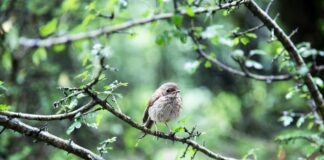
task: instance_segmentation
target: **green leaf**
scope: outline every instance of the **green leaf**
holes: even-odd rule
[[[98,113],[96,117],[96,121],[95,119],[96,122],[96,125],[99,126],[102,120],[103,116],[103,111],[98,111]]]
[[[176,14],[172,17],[172,21],[174,25],[175,24],[178,28],[179,27],[182,25],[183,20],[183,16],[178,14]]]
[[[169,31],[164,31],[163,33],[158,35],[155,42],[156,42],[156,44],[160,45],[164,45],[169,43],[171,39],[170,34],[169,36]]]
[[[238,38],[237,36],[236,39],[235,37],[233,41],[235,46],[239,44],[240,40],[239,36]]]
[[[72,11],[78,9],[81,3],[80,4],[79,0],[65,0],[64,2],[63,0],[62,9],[65,11]]]
[[[75,79],[81,79],[82,77],[82,81],[86,80],[89,76],[89,72],[87,71],[85,71],[75,76]]]
[[[53,19],[45,25],[41,27],[40,28],[40,34],[43,36],[48,36],[48,35],[53,33],[57,30],[56,29],[58,23],[58,19],[56,18]]]
[[[96,17],[92,14],[88,14],[90,15],[87,15],[85,19],[83,21],[81,25],[83,27],[87,26],[91,20],[92,20]]]
[[[110,0],[108,1],[107,10],[109,11],[113,11],[115,7],[118,2],[118,0]],[[96,2],[97,1],[93,1],[92,3]]]
[[[66,132],[69,136],[75,129],[79,129],[82,125],[80,121],[74,121],[68,129],[67,130]]]
[[[209,54],[209,58],[213,59],[216,58],[216,54],[212,52]]]
[[[247,37],[256,39],[257,37],[258,36],[254,33],[248,33],[244,35],[247,36]]]
[[[177,126],[171,130],[174,132],[177,133],[184,133],[185,131],[184,127],[178,126]]]
[[[218,36],[216,36],[210,39],[211,43],[215,45],[216,47],[219,43]]]
[[[46,52],[45,48],[38,48],[35,52],[32,57],[32,60],[35,65],[39,65],[41,61],[46,60],[47,56],[47,52]]]
[[[10,71],[12,67],[12,63],[11,56],[9,51],[6,51],[2,56],[2,64],[5,69],[5,70]]]
[[[187,15],[191,17],[194,17],[195,15],[194,10],[189,6],[188,5],[185,9]]]
[[[53,48],[55,52],[61,52],[65,49],[65,45],[63,44],[56,44],[58,45],[54,45]]]
[[[10,110],[11,108],[11,106],[3,104],[0,104],[0,111]]]
[[[85,55],[82,61],[82,66],[85,66],[89,60],[90,58],[90,54],[89,53],[85,54]]]
[[[19,33],[17,28],[15,27],[11,28],[10,31],[6,34],[5,39],[6,37],[6,41],[9,45],[9,48],[12,50],[16,49],[19,44]]]
[[[244,45],[246,45],[251,41],[247,38],[245,37],[241,37],[243,38],[240,38],[240,42]]]
[[[209,61],[206,61],[204,65],[205,68],[210,68],[212,65],[213,64]]]
[[[236,6],[232,6],[232,7],[223,11],[223,16],[227,16],[228,15],[234,10],[235,10]]]

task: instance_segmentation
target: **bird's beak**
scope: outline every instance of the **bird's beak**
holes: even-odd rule
[[[174,91],[174,93],[179,93],[180,91],[181,90],[178,90]]]

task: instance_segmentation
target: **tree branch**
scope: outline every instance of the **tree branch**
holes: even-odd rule
[[[288,80],[292,78],[292,75],[288,74],[282,75],[267,75],[269,76],[255,74],[247,71],[248,70],[241,71],[228,66],[217,59],[216,58],[212,58],[204,52],[204,51],[197,40],[192,36],[194,35],[190,35],[193,41],[197,46],[196,50],[198,53],[200,55],[205,59],[211,62],[217,66],[230,73],[241,76],[251,78],[256,80],[265,81],[279,81]]]
[[[103,160],[105,159],[100,156],[95,154],[89,150],[78,145],[69,140],[65,140],[50,133],[46,131],[42,131],[41,129],[28,125],[15,119],[12,119],[6,116],[0,115],[0,125],[1,125],[5,127],[18,132],[25,135],[36,139],[40,141],[42,141],[57,148],[59,148],[75,155],[84,159],[95,160]]]
[[[99,36],[99,35],[115,33],[116,32],[127,29],[131,27],[144,24],[149,23],[160,20],[170,19],[171,18],[176,14],[186,15],[188,13],[184,10],[183,10],[178,13],[167,13],[155,15],[151,17],[138,19],[136,20],[131,20],[127,22],[118,25],[110,26],[91,31],[82,33],[66,35],[61,36],[57,37],[52,37],[45,39],[31,39],[23,37],[19,39],[19,44],[23,46],[30,47],[49,47],[53,45],[67,43],[72,41],[76,41],[84,39],[93,38]],[[249,1],[250,0],[236,0],[225,4],[223,4],[220,6],[205,8],[198,8],[194,10],[195,15],[196,14],[200,14],[210,12],[214,12],[219,10],[231,8],[233,6],[237,6],[245,3]]]
[[[92,101],[85,105],[73,111],[67,113],[54,115],[42,115],[23,113],[19,112],[5,111],[0,111],[0,115],[4,115],[9,117],[12,118],[18,118],[30,120],[47,121],[59,120],[72,118],[78,113],[84,113],[88,111],[96,105],[96,103]]]
[[[297,67],[297,69],[302,67],[306,65],[303,59],[298,52],[297,48],[291,40],[280,27],[269,15],[258,6],[254,0],[251,0],[247,3],[245,3],[246,7],[259,19],[266,25],[269,30],[273,30],[275,35],[289,53],[290,57],[293,59]],[[324,102],[323,97],[313,80],[311,73],[307,73],[303,78],[312,98],[315,102],[317,107],[317,110],[323,118],[324,116]]]
[[[107,101],[102,100],[94,93],[88,89],[86,89],[86,93],[97,103],[107,110],[120,119],[135,128],[139,130],[140,130],[146,134],[153,135],[153,136],[173,141],[181,142],[190,146],[194,149],[201,152],[207,156],[214,159],[221,160],[235,160],[234,158],[226,157],[219,154],[211,151],[205,147],[190,139],[192,137],[184,137],[184,138],[176,136],[171,134],[167,134],[160,132],[153,131],[144,127],[144,126],[139,124],[134,121],[129,117],[113,108]]]

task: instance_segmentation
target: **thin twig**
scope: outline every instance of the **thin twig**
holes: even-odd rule
[[[298,28],[297,28],[293,30],[288,36],[290,38],[298,32]]]
[[[234,37],[238,37],[246,35],[248,33],[254,32],[262,28],[263,26],[264,28],[264,24],[260,24],[260,25],[254,27],[241,32],[233,32],[232,35]]]
[[[270,0],[270,1],[267,6],[265,12],[268,13],[274,1],[275,0]]]

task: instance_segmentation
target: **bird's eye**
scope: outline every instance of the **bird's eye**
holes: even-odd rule
[[[167,89],[167,93],[170,93],[172,90],[173,89]]]

